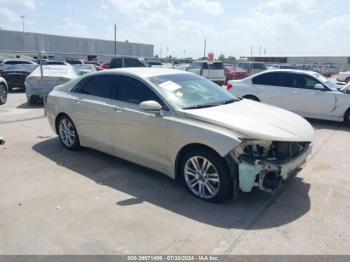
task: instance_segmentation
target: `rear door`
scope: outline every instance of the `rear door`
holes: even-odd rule
[[[277,106],[282,108],[289,109],[294,107],[293,103],[291,100],[291,96],[293,84],[293,75],[288,73],[282,72],[270,72],[258,75],[252,79],[255,96],[256,94],[260,101],[266,103]]]
[[[85,78],[77,84],[71,93],[74,97],[71,101],[72,105],[70,106],[71,110],[69,114],[74,122],[80,137],[84,145],[106,152],[111,152],[109,128],[110,118],[114,116],[111,101],[111,94],[112,96],[111,85],[113,80],[112,75],[106,74],[101,75],[97,75]]]

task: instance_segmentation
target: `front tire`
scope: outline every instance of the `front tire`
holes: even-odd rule
[[[205,149],[199,149],[186,153],[181,162],[181,173],[184,182],[188,190],[196,197],[206,201],[216,203],[221,202],[227,198],[232,192],[232,186],[233,184],[231,179],[224,159],[219,156],[215,153]]]
[[[79,149],[80,148],[80,144],[79,137],[77,131],[73,122],[68,116],[64,115],[58,119],[58,124],[57,128],[60,140],[63,146],[68,149],[74,151]]]
[[[8,91],[6,85],[2,84],[0,84],[0,105],[2,105],[6,103],[7,101]]]

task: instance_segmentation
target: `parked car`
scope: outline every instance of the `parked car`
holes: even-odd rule
[[[68,63],[63,61],[59,61],[49,60],[44,64],[47,65],[71,65]]]
[[[158,61],[147,61],[147,64],[151,67],[162,67],[163,65],[164,64]]]
[[[239,97],[250,99],[277,106],[297,113],[304,117],[329,120],[338,121],[344,121],[350,125],[350,96],[347,95],[340,91],[340,86],[316,72],[296,70],[271,70],[255,75],[239,81],[230,81],[227,87],[231,93]]]
[[[109,69],[110,63],[103,63],[101,66],[102,69]]]
[[[210,63],[207,62],[209,61],[194,61],[187,69],[187,71],[204,77],[211,81],[212,81],[220,85],[224,84],[226,79],[225,74],[225,69],[223,63],[219,61],[215,61]]]
[[[25,80],[27,76],[31,74],[34,69],[39,66],[36,64],[16,64],[12,65],[7,65],[0,74],[0,77],[3,77],[6,81],[8,85],[8,91],[10,92],[15,88],[19,88],[23,90],[24,90],[25,86]]]
[[[79,76],[75,69],[70,65],[42,65],[43,71],[43,77],[41,77],[41,72],[40,67],[36,68],[25,80],[26,92],[27,100],[28,104],[35,104],[41,102],[43,97],[50,93],[54,87],[65,83]]]
[[[8,88],[6,80],[4,78],[0,77],[0,105],[6,104],[7,100],[8,92]]]
[[[37,66],[38,64],[32,61],[27,60],[15,59],[7,59],[9,60],[5,60],[0,63],[0,71],[4,71],[9,67],[15,65],[28,65]]]
[[[246,71],[249,75],[253,75],[257,73],[259,73],[263,71],[267,70],[267,68],[265,64],[261,62],[239,62],[236,66],[241,69]]]
[[[85,64],[85,61],[83,60],[67,60],[67,64],[68,63],[71,65],[81,65]]]
[[[98,71],[99,71],[101,70],[97,70],[96,66],[92,64],[86,64],[78,65],[78,64],[73,66],[77,72],[79,74],[77,75],[82,75]]]
[[[136,67],[148,67],[148,65],[144,59],[145,58],[140,57],[140,58],[124,56],[119,56],[121,57],[116,57],[112,58],[109,67],[109,69],[121,68]]]
[[[218,202],[230,196],[237,196],[239,191],[249,192],[255,187],[268,192],[273,192],[278,189],[281,183],[301,168],[310,152],[313,138],[313,130],[310,124],[301,117],[285,110],[248,100],[238,99],[219,86],[200,76],[179,70],[155,68],[125,68],[98,72],[84,76],[55,88],[48,96],[46,111],[51,128],[57,133],[64,147],[71,150],[76,150],[81,146],[93,148],[161,172],[173,178],[183,179],[185,185],[193,195],[207,201]]]
[[[231,80],[235,80],[244,79],[244,78],[249,76],[251,74],[245,70],[244,70],[233,65],[228,65],[230,66],[225,66],[225,69],[226,83]]]
[[[350,83],[350,71],[345,71],[347,72],[340,72],[337,78],[337,81],[341,82]]]

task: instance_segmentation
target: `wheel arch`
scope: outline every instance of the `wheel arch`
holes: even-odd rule
[[[181,162],[186,153],[190,152],[191,151],[200,149],[205,150],[207,150],[215,154],[219,157],[223,159],[226,165],[226,166],[231,178],[236,178],[237,174],[236,170],[236,166],[232,158],[228,155],[224,157],[221,156],[218,151],[217,151],[211,147],[210,146],[199,143],[193,143],[185,145],[181,148],[176,157],[175,162],[175,178],[177,181],[180,177],[180,168]]]
[[[252,95],[248,94],[250,95],[245,95],[241,98],[253,100],[254,101],[261,102],[261,101],[257,96],[253,95]]]
[[[62,116],[66,116],[67,117],[72,121],[72,120],[66,113],[62,112],[58,114],[57,115],[55,119],[55,126],[56,134],[58,134],[58,121]]]

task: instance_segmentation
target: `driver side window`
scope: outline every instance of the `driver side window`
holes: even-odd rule
[[[121,76],[116,77],[113,84],[113,98],[117,100],[137,105],[142,102],[152,100],[160,103],[164,108],[164,104],[155,92],[148,86],[142,82],[134,78],[120,75]]]
[[[295,86],[296,88],[307,89],[314,89],[316,84],[320,84],[320,82],[319,82],[315,79],[306,75],[296,75],[295,80]]]

